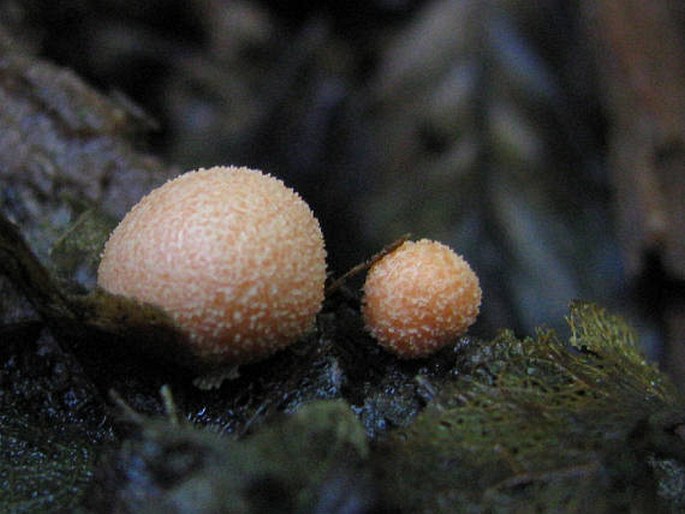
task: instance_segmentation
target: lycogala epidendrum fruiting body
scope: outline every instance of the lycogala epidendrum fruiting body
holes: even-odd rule
[[[324,242],[318,221],[301,197],[277,178],[243,167],[215,167],[186,173],[150,192],[129,212],[111,235],[105,247],[98,271],[98,285],[107,291],[156,305],[168,313],[185,335],[192,352],[200,361],[212,366],[239,364],[263,358],[297,340],[311,329],[323,302],[326,271]]]
[[[448,247],[438,242],[423,239],[417,242],[408,241],[372,265],[367,275],[364,287],[363,314],[367,328],[381,346],[402,358],[415,358],[427,356],[464,334],[477,318],[481,301],[481,291],[478,278],[466,261]]]

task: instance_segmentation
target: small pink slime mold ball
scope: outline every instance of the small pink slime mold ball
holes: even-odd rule
[[[402,358],[420,358],[435,352],[467,331],[477,318],[482,296],[478,278],[465,260],[448,247],[438,242],[423,239],[417,242],[408,241],[373,265],[369,271],[364,285],[363,314],[367,328],[381,346]]]
[[[187,338],[193,354],[203,363],[215,366],[240,364],[263,358],[299,339],[312,328],[323,301],[326,275],[326,254],[320,226],[307,204],[279,179],[245,167],[215,167],[186,173],[150,192],[128,213],[106,243],[98,271],[98,284],[107,291],[159,306],[169,314]]]

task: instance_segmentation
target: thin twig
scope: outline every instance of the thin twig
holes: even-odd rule
[[[385,247],[380,251],[362,263],[356,265],[349,270],[340,277],[332,282],[325,290],[325,294],[327,297],[339,289],[351,277],[361,272],[366,270],[382,258],[395,250],[410,238],[411,234],[407,233],[402,236],[398,239]]]

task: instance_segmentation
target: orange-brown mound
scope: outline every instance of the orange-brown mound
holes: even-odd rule
[[[186,334],[194,352],[201,360],[213,365],[242,363],[262,358],[293,342],[310,330],[323,302],[326,272],[324,244],[319,224],[302,198],[274,177],[243,167],[215,167],[186,173],[152,191],[129,212],[111,235],[105,247],[98,272],[98,284],[105,290],[157,305],[167,311]]]
[[[466,332],[469,326],[476,321],[481,301],[481,291],[477,277],[465,260],[443,244],[424,239],[417,242],[406,242],[373,265],[369,271],[364,287],[363,314],[367,328],[381,345],[401,358],[415,358],[427,356]]]

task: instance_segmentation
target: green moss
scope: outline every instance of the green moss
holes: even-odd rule
[[[593,305],[575,303],[568,320],[572,330],[571,345],[564,344],[551,332],[540,332],[536,338],[516,339],[511,332],[503,332],[496,340],[466,349],[461,377],[446,386],[410,427],[393,435],[385,447],[393,457],[379,466],[387,494],[411,512],[469,512],[483,509],[551,512],[585,510],[596,512],[625,507],[655,498],[654,481],[646,457],[670,447],[674,455],[682,453],[683,443],[670,429],[678,415],[675,391],[662,375],[640,355],[632,333],[622,320]]]

